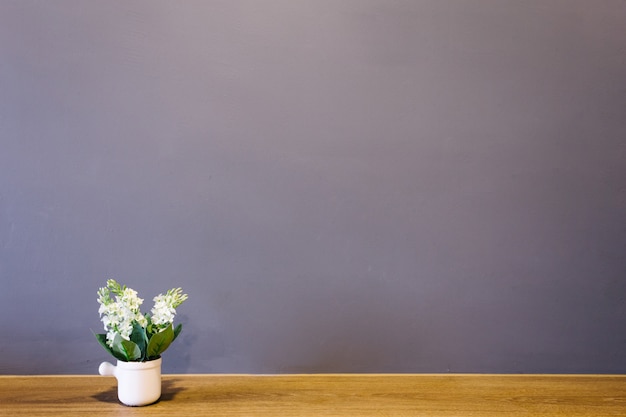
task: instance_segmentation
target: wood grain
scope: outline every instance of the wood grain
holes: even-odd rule
[[[626,375],[483,375],[461,374],[324,374],[320,375],[163,375],[163,394],[160,402],[146,407],[126,407],[118,403],[115,378],[92,376],[0,376],[0,416],[210,416],[434,416],[595,416],[626,416]]]

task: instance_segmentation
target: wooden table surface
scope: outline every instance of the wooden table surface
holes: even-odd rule
[[[144,407],[125,407],[117,401],[116,380],[111,377],[89,376],[0,376],[0,416],[78,416],[85,417],[108,416],[409,416],[592,416],[626,416],[626,375],[494,375],[472,374],[318,374],[314,375],[163,375],[163,395],[157,403]]]

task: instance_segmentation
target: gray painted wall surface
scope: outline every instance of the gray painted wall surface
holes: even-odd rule
[[[191,297],[178,311],[185,330],[164,357],[164,372],[626,372],[626,2],[620,0],[240,1],[0,1],[0,373],[96,373],[99,361],[109,359],[90,333],[100,329],[95,292],[110,276],[136,289],[147,300],[173,286],[182,286]]]

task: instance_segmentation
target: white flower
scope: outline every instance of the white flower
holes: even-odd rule
[[[188,298],[187,294],[182,294],[182,288],[171,289],[165,295],[161,294],[154,298],[155,304],[151,311],[151,321],[153,325],[149,329],[147,316],[141,313],[140,308],[144,300],[140,298],[135,290],[120,285],[114,279],[107,280],[107,286],[99,289],[97,301],[100,305],[98,310],[106,335],[106,342],[109,347],[113,347],[113,341],[117,335],[124,339],[129,340],[136,322],[151,334],[159,332],[172,324],[176,313],[176,308]]]
[[[154,298],[155,304],[151,311],[152,315],[152,323],[158,326],[167,325],[173,322],[176,311],[172,306],[172,304],[164,295],[160,295]]]
[[[137,292],[129,288],[122,287],[113,280],[108,280],[106,288],[101,288],[98,292],[100,306],[98,310],[107,335],[107,342],[111,347],[116,334],[119,334],[123,339],[130,340],[133,327],[133,322],[136,321],[144,328],[147,324],[147,320],[141,313],[139,309],[144,300],[137,296]],[[111,294],[115,294],[115,299],[111,299]]]
[[[152,315],[151,322],[159,328],[164,328],[173,323],[176,312],[175,308],[188,298],[187,294],[182,294],[182,288],[176,288],[168,291],[165,295],[161,294],[153,298],[154,306],[151,311]]]

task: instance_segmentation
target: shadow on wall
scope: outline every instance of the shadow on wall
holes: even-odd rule
[[[432,357],[433,338],[428,334],[426,306],[417,306],[415,301],[400,301],[382,289],[377,294],[370,285],[362,288],[333,288],[333,291],[310,288],[307,294],[297,297],[285,290],[292,297],[281,299],[279,295],[274,299],[261,302],[252,298],[245,304],[249,320],[229,322],[239,356],[248,358],[253,367],[252,372],[286,373],[371,372],[378,369],[388,372],[427,369],[425,365],[417,364],[421,357]],[[412,358],[416,363],[408,364],[403,363],[397,358]]]
[[[199,314],[192,314],[193,319],[190,319],[190,315],[184,314],[180,314],[177,321],[183,325],[183,329],[179,337],[172,345],[164,355],[163,372],[173,374],[196,373],[229,372],[228,370],[216,369],[215,363],[219,363],[222,359],[228,356],[223,343],[224,335],[212,328],[200,328],[198,323],[202,321]]]
[[[417,363],[424,354],[430,338],[426,336],[422,322],[407,312],[405,316],[393,311],[392,305],[387,306],[368,302],[354,303],[342,310],[335,310],[334,314],[328,314],[323,310],[313,311],[309,315],[293,316],[293,323],[299,326],[292,332],[293,337],[286,342],[294,344],[292,352],[278,368],[282,372],[292,373],[329,372],[371,372],[376,369],[394,371],[414,369],[418,364],[411,366],[398,366],[398,358],[414,357]]]

